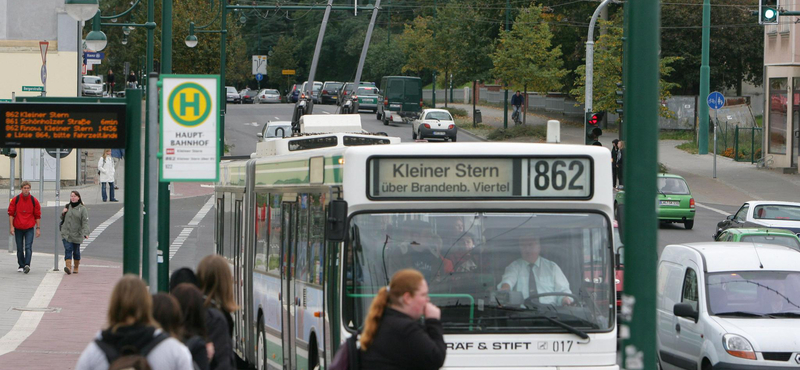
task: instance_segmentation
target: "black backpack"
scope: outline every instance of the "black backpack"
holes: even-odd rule
[[[167,333],[162,332],[157,335],[146,345],[140,349],[133,346],[125,346],[119,349],[112,345],[99,339],[94,340],[97,345],[105,354],[109,364],[108,370],[153,370],[147,360],[147,355],[159,344],[170,337]]]

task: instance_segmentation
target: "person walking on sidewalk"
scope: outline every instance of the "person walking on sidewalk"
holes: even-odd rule
[[[15,237],[17,249],[18,272],[29,273],[32,255],[32,245],[34,237],[34,226],[35,228],[35,238],[41,235],[40,223],[41,215],[41,207],[38,201],[30,194],[31,184],[27,181],[23,181],[21,185],[21,193],[10,200],[8,211],[9,218],[10,234]]]
[[[613,188],[617,187],[618,178],[617,174],[618,170],[617,165],[617,158],[620,151],[618,144],[620,139],[613,139],[612,142],[611,156],[612,158],[612,178]]]
[[[193,370],[191,353],[183,344],[160,329],[152,314],[153,301],[145,283],[136,275],[129,274],[122,277],[115,286],[110,299],[108,313],[108,327],[97,334],[94,340],[89,343],[82,353],[75,367],[76,370],[107,370],[112,364],[121,368],[142,368],[143,365],[155,370]],[[127,360],[135,363],[121,364]]]
[[[109,69],[107,75],[106,79],[108,90],[108,95],[112,97],[113,97],[115,82],[115,76],[113,72],[113,70]]]
[[[102,198],[103,203],[109,200],[112,202],[119,202],[115,197],[114,177],[115,179],[115,167],[113,159],[111,155],[111,149],[105,149],[103,154],[98,163],[98,169],[100,177]],[[108,187],[109,196],[107,197],[106,188]]]
[[[380,289],[371,304],[360,339],[361,350],[360,357],[361,370],[387,369],[408,370],[417,369],[424,370],[428,369],[433,370],[438,369],[443,365],[446,355],[446,346],[443,339],[443,330],[440,320],[441,310],[430,302],[427,283],[420,272],[412,269],[403,269],[394,274],[389,285]],[[424,324],[420,322],[421,316],[425,317]]]
[[[512,117],[513,121],[518,125],[521,121],[520,117],[521,111],[521,107],[525,100],[518,89],[512,97],[511,102],[513,110]]]
[[[625,151],[624,146],[624,141],[619,141],[618,144],[619,151],[616,157],[616,172],[618,179],[619,185],[624,185],[623,173],[624,155]]]
[[[61,217],[61,226],[60,230],[65,250],[65,265],[64,270],[66,274],[79,273],[79,267],[81,258],[80,253],[80,244],[84,239],[88,239],[89,229],[88,211],[83,203],[79,191],[72,191],[70,194],[70,203],[62,210]],[[74,259],[74,270],[72,265]]]
[[[133,71],[131,71],[127,78],[128,86],[128,88],[132,88],[133,89],[137,87],[137,77]]]
[[[197,278],[205,297],[204,305],[208,311],[206,317],[206,326],[209,338],[214,343],[214,355],[211,361],[210,369],[217,370],[237,369],[235,355],[232,349],[233,314],[238,308],[233,297],[233,279],[227,261],[219,255],[213,254],[203,258],[197,267]],[[225,320],[219,320],[220,315]]]

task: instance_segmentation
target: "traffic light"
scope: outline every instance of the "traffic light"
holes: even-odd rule
[[[619,115],[620,119],[622,119],[624,111],[624,92],[625,88],[623,84],[621,83],[616,83],[617,86],[619,90],[616,91],[616,96],[617,94],[618,98],[616,102],[620,107],[614,110]]]
[[[0,149],[0,154],[7,156],[11,158],[15,158],[17,155],[17,153],[15,149],[13,148],[4,148]]]
[[[778,24],[779,14],[779,0],[759,0],[759,24],[766,25],[773,25]]]
[[[602,135],[602,131],[599,125],[603,118],[604,114],[603,112],[586,112],[585,121],[585,127],[586,131],[585,144],[587,145],[591,145],[598,141],[598,137]]]

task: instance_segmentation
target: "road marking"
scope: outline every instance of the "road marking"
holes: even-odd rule
[[[718,213],[724,216],[728,216],[729,214],[729,213],[712,207],[706,206],[702,204],[698,203],[695,203],[696,206],[699,207]]]
[[[210,210],[214,204],[215,197],[212,196],[198,212],[194,217],[181,232],[178,237],[174,240],[170,246],[169,255],[170,261],[188,238],[193,230],[197,227],[202,220]]]
[[[274,117],[276,120],[280,120],[280,118],[276,116]]]
[[[259,126],[258,125],[258,123],[256,122],[251,122],[250,124],[255,127]]]
[[[322,112],[325,114],[330,114],[330,112],[324,111]]]
[[[101,233],[124,215],[124,206],[116,213],[113,216],[102,223],[90,233],[89,237],[82,243],[80,249],[81,253],[87,248],[89,244],[93,242]]]
[[[41,311],[23,311],[13,328],[0,339],[0,356],[15,351],[17,347],[23,343],[35,330],[40,322],[45,312]],[[47,273],[30,300],[27,307],[32,308],[47,308],[55,293],[64,275],[61,271],[53,271]]]

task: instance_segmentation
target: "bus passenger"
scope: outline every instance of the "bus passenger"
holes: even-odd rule
[[[506,267],[501,282],[498,286],[499,290],[508,291],[512,290],[520,292],[525,300],[532,295],[548,293],[564,293],[571,294],[568,281],[559,266],[555,263],[541,256],[541,247],[539,237],[528,235],[519,239],[521,257],[516,260]],[[540,297],[538,301],[544,304],[572,305],[573,301],[570,297],[564,296],[553,295]],[[529,282],[533,280],[533,285]]]
[[[361,350],[360,361],[362,370],[404,370],[433,370],[438,369],[443,365],[446,354],[446,346],[443,339],[443,331],[440,319],[441,313],[440,309],[431,303],[428,294],[428,286],[422,274],[412,269],[406,269],[397,272],[392,278],[388,287],[382,287],[372,302],[365,323],[364,330],[360,338]],[[424,324],[420,322],[421,316],[425,317]]]
[[[475,245],[473,237],[469,234],[464,234],[454,247],[454,251],[449,256],[445,257],[452,262],[453,272],[459,273],[468,272],[475,272],[478,268],[477,256],[473,255]]]

